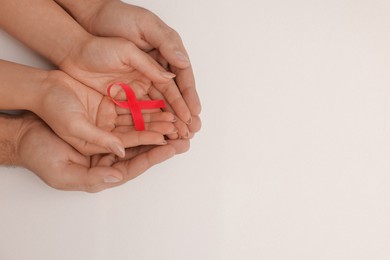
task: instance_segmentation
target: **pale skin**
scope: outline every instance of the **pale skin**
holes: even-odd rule
[[[104,94],[108,84],[118,80],[127,83],[134,81],[134,72],[142,74],[137,78],[144,83],[144,90],[152,99],[166,99],[169,109],[176,114],[178,119],[175,123],[178,133],[170,135],[171,139],[180,137],[189,138],[194,130],[189,130],[187,125],[192,125],[193,120],[192,111],[200,110],[200,104],[198,109],[191,109],[182,94],[183,90],[178,88],[173,78],[174,74],[166,71],[157,61],[138,48],[134,43],[122,38],[96,37],[84,30],[77,22],[52,0],[38,0],[34,1],[24,0],[3,0],[0,12],[0,26],[14,36],[39,53],[50,60],[62,70],[86,85]],[[200,127],[191,127],[195,129]],[[191,91],[183,91],[189,93]],[[200,125],[200,121],[196,124]]]
[[[113,155],[102,155],[90,157],[82,155],[52,132],[48,126],[34,114],[28,113],[22,116],[14,117],[0,115],[0,124],[4,126],[0,130],[0,163],[4,165],[15,165],[22,166],[36,173],[39,178],[40,178],[51,187],[62,190],[74,190],[90,192],[97,192],[102,190],[120,185],[136,177],[154,165],[162,162],[170,158],[176,154],[184,152],[189,149],[189,142],[184,140],[176,141],[168,141],[169,143],[163,146],[145,146],[127,149],[125,158],[119,159]]]
[[[60,71],[45,71],[18,64],[0,60],[0,109],[6,110],[17,109],[30,110],[43,119],[53,130],[56,134],[84,155],[91,155],[101,153],[112,153],[120,157],[125,157],[125,148],[143,145],[166,145],[164,136],[178,132],[174,125],[175,118],[172,113],[157,111],[145,115],[146,127],[147,131],[135,131],[128,110],[118,109],[109,98],[92,89],[87,87]]]

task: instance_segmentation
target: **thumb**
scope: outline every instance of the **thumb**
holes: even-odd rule
[[[154,59],[147,54],[141,50],[133,43],[129,42],[126,49],[124,54],[126,58],[125,57],[125,62],[130,66],[134,68],[143,74],[147,77],[154,82],[165,83],[174,78],[176,75],[170,72],[165,71]]]
[[[125,149],[120,139],[111,133],[103,130],[94,125],[86,120],[82,120],[78,124],[77,128],[73,129],[73,136],[74,136],[93,146],[103,147],[106,152],[113,153],[118,156],[122,158],[125,156]],[[101,153],[101,149],[96,149],[95,153]]]
[[[82,190],[88,192],[96,192],[101,191],[107,188],[112,187],[113,184],[117,185],[122,182],[123,178],[123,174],[118,170],[112,167],[101,167],[99,166],[90,168],[77,164],[73,164],[69,165],[65,165],[61,172],[60,178],[55,181],[51,180],[45,180],[51,187],[62,190]]]

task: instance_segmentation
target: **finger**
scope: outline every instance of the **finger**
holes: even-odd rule
[[[111,100],[109,97],[105,96],[102,100],[98,108],[96,120],[96,126],[101,129],[107,132],[111,132],[115,127],[115,122],[117,115],[115,109],[115,105]]]
[[[146,146],[141,146],[129,149],[126,149],[126,154],[124,158],[117,158],[119,162],[120,161],[129,160],[142,153],[144,153],[151,150],[152,149],[157,147],[153,145],[144,145]],[[189,140],[168,140],[168,144],[166,145],[172,146],[175,150],[175,154],[180,154],[188,151],[190,147],[190,143]],[[111,157],[110,162],[113,161],[113,157],[112,159]],[[116,156],[112,155],[110,155],[114,157]]]
[[[146,132],[154,132],[159,134],[162,135],[166,135],[173,134],[178,132],[178,130],[173,123],[165,122],[153,122],[151,123],[147,123],[146,122],[145,127]],[[134,126],[118,126],[114,131],[114,133],[119,135],[120,134],[129,135],[129,134],[134,132],[136,133],[140,133],[145,132],[145,131],[136,131]]]
[[[125,64],[136,69],[154,82],[167,82],[176,76],[175,75],[162,69],[156,61],[132,43],[128,41],[127,48],[125,51],[125,56],[123,59]]]
[[[183,97],[187,105],[190,110],[192,115],[198,116],[201,112],[201,104],[199,96],[196,89],[196,86],[194,77],[192,67],[190,67],[183,69],[178,68],[174,66],[171,66],[171,71],[177,75],[175,79],[176,83],[180,90],[181,94]]]
[[[181,38],[178,33],[167,25],[160,19],[156,15],[154,21],[155,24],[146,28],[143,28],[144,35],[146,42],[150,43],[154,48],[158,49],[164,58],[171,64],[180,68],[186,68],[190,66],[190,62],[188,56]]]
[[[190,133],[191,134],[193,134],[199,131],[200,131],[200,130],[202,126],[201,120],[199,116],[193,116],[192,119],[192,123],[189,125],[188,126]]]
[[[155,145],[142,145],[144,146],[133,147],[135,148],[126,149],[126,154],[124,158],[118,158],[119,161],[122,161],[129,160],[139,155],[139,154],[147,152],[151,150],[152,149],[158,147]]]
[[[190,131],[188,129],[187,125],[180,121],[178,122],[176,118],[173,123],[169,122],[157,122],[145,123],[145,129],[149,131],[153,131],[165,135],[170,139],[186,138],[186,139],[190,137],[191,135]],[[126,124],[126,123],[116,126],[115,131],[116,132],[125,134],[129,132],[136,131],[132,121],[131,122]],[[126,120],[132,120],[131,118],[127,118]]]
[[[175,150],[176,154],[180,154],[188,151],[190,147],[190,141],[188,140],[168,140],[168,145],[172,146]]]
[[[192,114],[193,115],[199,115],[201,111],[201,106],[200,99],[196,90],[196,86],[193,71],[191,66],[184,68],[175,67],[174,65],[169,65],[169,63],[162,57],[158,51],[154,51],[148,54],[155,59],[165,70],[170,70],[177,75],[175,81],[184,99]]]
[[[119,138],[110,133],[100,129],[86,120],[85,118],[80,120],[75,120],[76,123],[70,124],[70,134],[75,137],[79,138],[85,142],[85,144],[90,144],[99,146],[105,148],[106,152],[112,152],[122,158],[125,154],[124,147],[121,142]],[[82,153],[83,147],[74,147]]]
[[[118,136],[126,148],[139,146],[142,145],[163,145],[167,144],[166,140],[164,139],[164,135],[156,132],[148,131],[132,131],[128,132],[115,132],[115,135]],[[121,156],[122,158],[125,154]]]
[[[109,154],[103,154],[95,155],[91,156],[91,165],[93,166],[97,166],[101,167],[103,166],[110,167],[115,163],[119,161],[119,157],[111,153]],[[127,156],[125,155],[126,156],[122,158],[124,158]]]
[[[175,133],[167,134],[168,138],[171,139],[184,138],[188,138],[190,132],[187,126],[180,118],[176,118],[175,126],[177,129],[178,130],[177,133]],[[159,91],[152,87],[149,94],[152,99],[164,99],[164,97]],[[174,111],[170,104],[166,102],[166,106],[165,110],[170,111],[168,112],[174,113]],[[190,117],[191,119],[192,121],[192,117]]]
[[[165,59],[157,49],[150,50],[152,51],[147,52],[149,56],[150,56],[159,63],[161,67],[168,71],[170,70],[169,66],[169,62]]]
[[[177,32],[165,24],[163,21],[153,14],[148,20],[155,24],[145,23],[140,25],[145,41],[158,50],[163,58],[171,65],[171,69],[173,73],[182,74],[182,76],[176,81],[192,114],[195,115],[199,115],[201,110],[201,106],[199,98],[195,88],[195,82],[193,73],[188,56],[181,38]],[[158,60],[161,65],[165,64],[160,57]]]
[[[51,187],[62,190],[76,190],[90,192],[97,192],[109,187],[113,183],[117,183],[123,181],[123,176],[121,172],[117,169],[110,167],[97,167],[89,168],[76,164],[64,165],[62,172],[61,173],[61,178],[59,178],[55,181],[51,180],[48,183]]]
[[[166,122],[174,122],[177,120],[175,116],[172,113],[168,112],[157,112],[153,113],[149,113],[143,114],[143,118],[145,123],[156,122],[161,122],[159,121]],[[116,118],[115,123],[115,125],[118,126],[134,125],[134,123],[131,115],[120,115]]]
[[[149,95],[153,100],[159,99],[166,100],[167,111],[171,112],[178,116],[178,118],[187,123],[191,123],[191,113],[184,100],[177,88],[177,87],[173,81],[166,84],[156,84],[156,86],[149,89]]]
[[[151,167],[168,159],[174,156],[176,152],[173,146],[161,146],[152,149],[146,152],[140,154],[130,160],[125,161],[121,161],[113,165],[113,167],[121,171],[123,175],[123,182],[130,180],[138,176],[144,172]]]

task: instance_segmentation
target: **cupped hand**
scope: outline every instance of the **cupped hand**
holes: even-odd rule
[[[149,55],[140,50],[132,43],[127,40],[120,38],[96,37],[91,37],[80,46],[70,53],[66,59],[62,61],[59,67],[74,78],[86,85],[98,91],[102,94],[106,94],[106,89],[109,84],[116,81],[129,82],[136,80],[150,85],[153,83],[157,92],[161,94],[174,111],[178,118],[185,122],[191,121],[191,113],[180,91],[177,87],[173,79],[175,75],[166,71]]]
[[[17,148],[18,160],[22,166],[32,171],[47,184],[52,187],[61,190],[74,190],[92,192],[96,192],[122,184],[141,174],[154,165],[162,162],[170,158],[176,154],[186,151],[189,145],[189,141],[169,141],[170,143],[164,146],[145,146],[126,149],[126,154],[125,158],[119,160],[115,155],[95,155],[95,158],[82,155],[56,135],[45,123],[32,113],[28,113],[23,116]]]
[[[40,91],[42,91],[41,100],[32,110],[44,120],[53,130],[56,134],[84,155],[90,155],[100,153],[113,153],[121,157],[125,156],[125,147],[131,147],[141,145],[163,145],[167,143],[164,139],[164,135],[176,133],[177,131],[173,123],[175,118],[172,114],[165,112],[156,112],[149,114],[145,117],[147,131],[135,131],[132,122],[128,120],[129,115],[129,111],[120,111],[109,98],[82,84],[60,71],[50,71],[49,75],[41,87]],[[113,133],[113,130],[118,127],[125,127],[127,131]]]
[[[201,103],[195,87],[195,81],[191,64],[181,38],[177,32],[163,22],[161,19],[151,12],[143,8],[114,0],[115,1],[103,1],[99,8],[90,15],[85,17],[85,19],[80,19],[81,24],[90,32],[95,35],[107,37],[120,37],[128,40],[134,43],[137,47],[146,52],[156,49],[159,54],[156,60],[167,69],[171,70],[176,76],[175,81],[190,111],[193,116],[199,116],[201,109]],[[199,130],[194,126],[191,132]]]

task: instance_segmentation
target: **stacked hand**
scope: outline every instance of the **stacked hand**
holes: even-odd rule
[[[2,61],[0,79],[5,84],[0,89],[0,109],[23,109],[33,111],[19,118],[20,123],[11,137],[0,137],[14,140],[15,157],[8,162],[0,157],[0,162],[21,165],[31,170],[52,187],[67,190],[82,190],[94,192],[121,184],[139,175],[152,166],[189,149],[189,141],[200,128],[199,114],[201,109],[190,62],[181,40],[177,33],[166,25],[156,16],[147,10],[117,1],[105,0],[72,1],[62,0],[55,1],[72,14],[79,24],[53,1],[39,0],[30,10],[26,8],[27,0],[15,1],[6,0],[0,12],[0,23],[3,28],[58,66],[60,70],[44,71]],[[117,107],[106,94],[107,85],[117,81],[125,82],[131,86],[137,98],[142,100],[161,99],[168,105],[164,111],[158,109],[143,111],[146,131],[136,131],[129,110]],[[115,99],[126,99],[124,92],[118,88],[112,92]],[[15,10],[26,13],[24,17],[11,23]],[[46,13],[51,23],[36,20],[34,16]],[[42,38],[30,36],[41,33]],[[48,32],[41,32],[41,28],[46,28]],[[6,121],[15,119],[1,118]],[[58,38],[67,36],[62,41]]]

